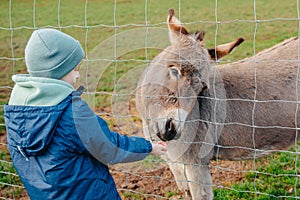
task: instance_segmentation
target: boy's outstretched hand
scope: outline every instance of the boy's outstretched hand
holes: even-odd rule
[[[152,143],[152,149],[151,154],[158,156],[165,154],[167,151],[167,144],[161,141],[156,142],[158,143]]]

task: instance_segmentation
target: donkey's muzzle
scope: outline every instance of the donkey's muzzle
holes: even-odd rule
[[[158,133],[157,134],[158,137],[163,141],[169,141],[175,138],[175,137],[177,133],[175,126],[175,125],[172,118],[169,118],[166,122],[165,126],[165,130],[164,134]]]

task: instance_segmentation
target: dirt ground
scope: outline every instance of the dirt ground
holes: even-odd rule
[[[126,200],[133,199],[143,199],[147,200],[162,199],[179,199],[184,198],[183,194],[177,187],[174,177],[166,164],[152,171],[146,172],[126,172],[116,169],[112,168],[111,172],[115,180],[117,186],[119,190],[122,195],[122,199]],[[216,187],[221,186],[230,187],[233,183],[237,183],[241,181],[246,171],[251,171],[253,168],[253,162],[251,161],[232,162],[230,161],[212,161],[211,164],[211,171],[213,179],[213,183]]]

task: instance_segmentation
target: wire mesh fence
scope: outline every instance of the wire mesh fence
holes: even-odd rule
[[[246,40],[233,54],[216,61],[212,64],[221,68],[229,65],[236,66],[239,60],[250,57],[250,59],[241,61],[252,66],[244,76],[253,79],[252,96],[226,99],[216,96],[212,99],[230,104],[251,104],[252,108],[244,117],[249,117],[250,123],[240,121],[206,122],[208,123],[231,127],[237,131],[242,127],[250,128],[252,146],[224,146],[213,143],[206,143],[224,149],[240,149],[254,152],[252,157],[245,161],[224,161],[217,156],[209,165],[212,176],[212,186],[215,199],[300,199],[300,186],[299,177],[300,170],[298,134],[299,110],[298,81],[299,69],[299,47],[293,52],[293,56],[278,58],[269,57],[263,60],[259,56],[261,51],[292,37],[299,37],[299,4],[298,0],[284,2],[267,0],[263,1],[249,0],[241,2],[237,0],[225,1],[221,0],[209,1],[159,1],[155,2],[146,0],[132,1],[128,0],[112,1],[107,0],[99,1],[84,1],[62,0],[55,1],[19,0],[9,0],[0,4],[0,69],[0,187],[0,199],[29,199],[11,161],[7,148],[3,106],[8,103],[9,97],[14,84],[10,77],[15,74],[27,73],[24,58],[25,45],[33,30],[48,27],[54,28],[67,33],[78,39],[84,48],[86,55],[80,66],[81,78],[76,85],[85,85],[83,97],[99,116],[107,120],[111,129],[123,134],[141,136],[153,140],[158,140],[154,134],[144,135],[142,121],[135,104],[137,84],[140,76],[158,54],[170,44],[167,21],[168,9],[173,7],[177,17],[188,30],[206,30],[205,42],[208,49],[242,36]],[[187,197],[176,185],[186,185],[194,181],[186,177],[178,180],[169,169],[169,165],[186,167],[191,164],[178,160],[167,160],[154,156],[150,156],[145,160],[135,163],[113,165],[110,169],[123,199],[178,199]],[[261,86],[260,65],[282,66],[279,70],[286,70],[290,63],[297,67],[289,72],[295,87],[290,96],[283,99],[261,98]],[[276,133],[291,132],[295,133],[294,146],[263,158],[259,155],[275,149],[259,149],[254,139],[259,130],[269,128],[276,129]],[[290,125],[272,123],[266,124],[257,120],[256,116],[262,105],[293,105],[293,109],[282,113],[282,121],[293,115]],[[148,112],[158,112],[164,108],[160,107]],[[278,87],[278,94],[288,89]],[[194,141],[183,141],[191,145]],[[272,78],[272,74],[264,76]],[[164,97],[158,95],[151,98]],[[276,115],[276,110],[270,114]]]

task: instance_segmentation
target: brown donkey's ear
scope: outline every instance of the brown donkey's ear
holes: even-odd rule
[[[244,40],[241,36],[240,38],[238,38],[232,42],[216,46],[216,48],[214,48],[208,49],[208,51],[212,60],[216,60],[221,58],[227,55],[232,52],[235,48],[241,44]]]
[[[169,10],[169,14],[167,20],[168,25],[169,29],[169,33],[170,39],[172,44],[177,44],[179,40],[182,35],[187,35],[189,34],[185,27],[183,26],[179,20],[175,17],[175,13],[174,9],[170,8]]]
[[[205,46],[204,41],[205,31],[200,31],[202,32],[197,32],[195,33],[195,37],[198,42],[200,45],[200,46],[204,47]]]

